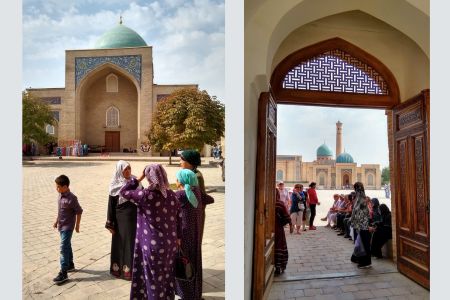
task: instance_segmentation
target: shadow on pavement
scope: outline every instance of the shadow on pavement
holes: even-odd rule
[[[109,273],[109,270],[101,270],[103,271],[84,269],[80,269],[75,272],[74,272],[72,276],[76,275],[78,275],[74,278],[69,275],[70,282],[71,281],[78,281],[76,282],[83,281],[95,281],[118,280],[122,280],[125,282],[130,282],[125,280],[116,278]],[[81,275],[83,273],[91,275],[95,275],[96,276],[83,277],[79,277],[80,273]]]

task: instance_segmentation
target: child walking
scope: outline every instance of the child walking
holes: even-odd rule
[[[71,244],[72,233],[75,227],[76,232],[79,233],[80,221],[83,210],[79,204],[76,196],[70,192],[69,186],[70,184],[69,178],[65,175],[61,175],[55,179],[56,189],[59,193],[58,200],[58,215],[53,227],[58,229],[61,238],[60,257],[60,261],[61,269],[58,275],[53,280],[55,283],[60,284],[68,280],[67,273],[75,270],[73,259],[73,254]]]

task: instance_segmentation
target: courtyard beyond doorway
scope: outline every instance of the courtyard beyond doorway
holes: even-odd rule
[[[316,231],[302,231],[300,235],[294,234],[289,234],[287,227],[285,231],[289,254],[289,261],[285,272],[279,276],[274,278],[274,282],[271,288],[269,299],[398,299],[429,299],[429,291],[399,273],[392,260],[385,258],[372,260],[372,268],[362,270],[349,260],[354,246],[352,241],[336,235],[334,230],[318,225]]]

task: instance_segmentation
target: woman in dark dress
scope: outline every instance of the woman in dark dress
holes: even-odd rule
[[[110,231],[112,235],[110,269],[110,273],[117,278],[122,278],[127,280],[131,280],[131,270],[133,259],[133,255],[136,227],[136,206],[123,197],[119,193],[120,189],[132,178],[130,165],[127,161],[120,160],[118,162],[109,187],[109,196],[107,218],[105,227]]]
[[[197,175],[192,171],[187,169],[182,169],[176,173],[178,189],[181,189],[175,193],[181,206],[182,215],[181,228],[181,248],[184,253],[190,260],[194,269],[194,278],[190,281],[180,280],[176,279],[176,294],[183,300],[200,300],[202,295],[202,263],[201,240],[201,229],[203,216],[201,192],[198,183]]]
[[[358,268],[364,269],[371,267],[371,261],[370,244],[371,234],[369,231],[369,226],[370,214],[368,205],[363,184],[361,182],[357,182],[354,184],[355,196],[355,200],[350,221],[350,223],[356,231],[359,236],[360,236],[361,244],[355,243],[355,249],[354,253],[359,253],[363,252],[364,254],[360,255],[355,262],[358,262]],[[360,250],[360,246],[362,246],[363,251]],[[352,257],[352,261],[354,261],[354,254]]]
[[[275,275],[279,275],[285,271],[288,260],[288,252],[285,234],[284,227],[286,224],[290,224],[290,232],[293,233],[293,227],[290,216],[284,203],[280,199],[280,195],[278,189],[276,189],[276,205],[275,210],[276,214],[275,217]]]
[[[391,214],[390,209],[384,204],[380,204],[379,208],[381,215],[381,220],[374,223],[374,226],[368,229],[373,232],[371,250],[372,255],[378,258],[382,258],[382,253],[381,249],[386,242],[390,239],[392,239]]]

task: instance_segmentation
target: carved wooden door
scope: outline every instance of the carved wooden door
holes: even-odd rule
[[[395,182],[396,219],[397,255],[397,262],[399,271],[425,287],[429,289],[430,261],[430,240],[429,211],[430,207],[429,194],[429,89],[408,101],[395,107],[393,111],[394,146]]]
[[[106,131],[105,134],[105,145],[106,151],[111,152],[120,152],[120,131]]]
[[[274,254],[275,196],[276,142],[276,104],[269,93],[262,93],[259,100],[258,117],[258,132],[256,182],[256,194],[255,207],[254,236],[253,279],[252,296],[254,300],[267,299],[273,279],[274,273]]]

